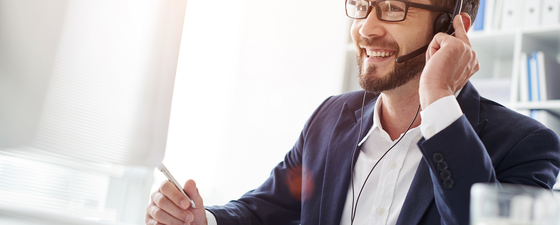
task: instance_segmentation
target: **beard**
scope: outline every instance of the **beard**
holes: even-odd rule
[[[411,80],[420,75],[425,65],[425,54],[421,54],[407,61],[400,63],[396,63],[393,69],[383,76],[379,74],[376,75],[378,67],[374,65],[370,65],[364,68],[363,59],[365,54],[363,50],[356,54],[357,58],[359,75],[358,77],[360,85],[366,92],[379,93],[397,88],[407,83]],[[361,45],[370,46],[374,43],[378,46],[386,46],[399,52],[398,44],[394,42],[388,42],[384,40],[367,39],[361,38]],[[400,57],[400,54],[395,57]]]

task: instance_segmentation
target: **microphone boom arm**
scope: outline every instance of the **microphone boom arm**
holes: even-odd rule
[[[422,47],[410,53],[403,56],[397,58],[396,61],[397,63],[401,63],[409,60],[425,52],[426,52],[427,49],[429,45],[429,43]]]

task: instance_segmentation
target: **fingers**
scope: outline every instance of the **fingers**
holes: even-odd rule
[[[190,203],[186,198],[170,181],[166,181],[160,186],[159,190],[153,193],[151,197],[151,204],[147,207],[146,220],[146,224],[165,224],[169,225],[176,224],[183,224],[186,222],[193,222],[194,216],[192,212],[188,210]]]
[[[155,192],[152,198],[152,202],[159,208],[163,210],[172,216],[180,220],[185,220],[185,219],[189,214],[193,214],[188,211],[189,210],[182,209],[180,208],[171,201],[168,197],[163,194],[159,192]]]
[[[185,210],[183,214],[187,214],[183,217],[179,217],[185,219],[178,219],[176,215],[175,216],[171,214],[170,213],[159,206],[153,201],[150,204],[147,209],[146,220],[146,224],[155,225],[163,224],[170,225],[183,225],[185,220],[192,221],[192,215],[189,211]],[[189,216],[189,218],[186,217]]]
[[[162,193],[172,201],[176,206],[181,208],[183,209],[187,209],[190,207],[190,203],[188,200],[183,194],[172,182],[168,181],[165,181],[160,187],[160,192]]]
[[[442,46],[444,39],[448,37],[449,35],[442,33],[437,33],[432,40],[429,45],[426,56],[426,61],[429,61],[430,59]]]

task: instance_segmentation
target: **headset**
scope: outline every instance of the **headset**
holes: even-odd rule
[[[365,90],[364,93],[362,103],[361,118],[361,122],[359,130],[359,135],[353,152],[352,159],[350,174],[351,182],[352,198],[351,219],[351,224],[353,225],[354,220],[356,215],[358,204],[361,194],[370,176],[374,169],[381,160],[385,157],[387,153],[395,147],[404,137],[410,129],[416,120],[420,110],[421,106],[419,105],[417,109],[416,113],[412,121],[401,137],[386,151],[374,165],[371,169],[366,178],[358,194],[357,199],[355,199],[355,194],[353,178],[354,174],[354,163],[355,155],[362,137],[363,116],[366,97],[367,92]],[[455,16],[460,14],[462,8],[463,0],[457,0],[455,4],[454,11],[452,15],[449,13],[444,13],[439,16],[436,20],[434,26],[434,34],[441,32],[451,35],[455,33],[453,26],[453,19]],[[413,58],[426,51],[429,43],[424,46],[410,53],[403,56],[397,58],[396,61],[397,63],[401,63],[408,60]]]
[[[455,6],[454,10],[452,15],[448,13],[444,13],[439,16],[435,23],[434,28],[434,33],[444,32],[450,35],[453,35],[455,31],[453,27],[453,20],[455,16],[459,15],[462,9],[463,0],[457,0]]]
[[[457,0],[454,9],[453,14],[448,13],[444,13],[439,16],[435,21],[434,28],[434,34],[441,33],[439,32],[450,34],[448,35],[452,35],[456,32],[453,27],[453,20],[457,14],[458,16],[462,9],[463,0]],[[397,63],[401,63],[411,59],[423,53],[428,49],[429,43],[422,47],[408,54],[398,57],[396,60]]]

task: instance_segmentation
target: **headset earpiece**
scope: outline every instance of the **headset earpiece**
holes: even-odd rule
[[[439,16],[435,21],[434,28],[434,34],[441,32],[446,33],[450,35],[453,35],[455,31],[453,27],[452,21],[455,16],[460,14],[463,2],[463,0],[456,0],[455,7],[453,13],[444,13]],[[398,57],[396,60],[397,63],[401,63],[411,59],[427,51],[427,49],[430,43],[429,43],[417,49],[412,52],[402,56]]]
[[[453,32],[453,29],[451,21],[452,20],[451,15],[452,14],[446,13],[442,13],[437,19],[434,26],[434,33],[436,34],[440,32],[447,33],[449,34]]]

